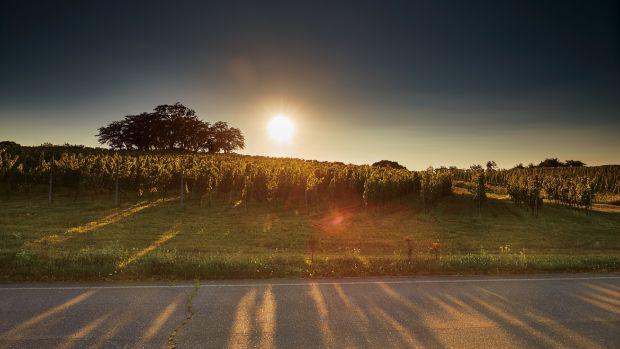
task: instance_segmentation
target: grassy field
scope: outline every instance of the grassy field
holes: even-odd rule
[[[613,206],[600,206],[591,212],[547,204],[538,218],[499,195],[493,195],[480,214],[474,210],[470,195],[456,187],[457,193],[426,213],[414,202],[396,202],[382,207],[365,209],[357,205],[318,209],[308,214],[293,208],[250,205],[248,211],[217,201],[210,207],[200,207],[191,201],[181,208],[176,198],[150,202],[126,203],[117,209],[108,196],[90,197],[75,201],[69,196],[58,196],[51,207],[43,196],[15,197],[0,203],[0,278],[6,281],[18,280],[167,279],[307,276],[398,275],[404,274],[545,272],[562,271],[620,271],[620,210]],[[439,256],[430,253],[429,248],[434,241],[442,244]],[[317,241],[316,254],[313,259],[309,244],[310,239]],[[412,255],[409,259],[407,237],[411,241]]]

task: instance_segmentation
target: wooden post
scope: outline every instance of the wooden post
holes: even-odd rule
[[[115,191],[115,206],[119,206],[119,166],[118,161],[116,165]]]
[[[180,176],[180,206],[183,207],[184,205],[184,172],[182,168]]]
[[[51,164],[50,169],[49,186],[48,199],[48,203],[51,204],[52,204],[53,200],[53,178],[54,160],[54,156],[52,156]]]

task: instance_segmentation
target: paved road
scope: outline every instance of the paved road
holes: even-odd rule
[[[214,348],[231,347],[332,348],[467,347],[517,348],[558,347],[620,348],[620,275],[579,275],[494,277],[388,278],[367,279],[204,282],[197,287],[192,284],[22,284],[0,285],[0,347],[33,348],[81,348],[86,347],[115,348],[143,347]]]

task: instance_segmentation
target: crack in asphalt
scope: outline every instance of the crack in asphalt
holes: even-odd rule
[[[193,290],[188,297],[186,305],[186,316],[184,320],[180,323],[173,329],[168,337],[168,349],[177,349],[176,337],[179,331],[190,321],[194,314],[193,305],[193,300],[197,293],[201,285],[197,279]]]

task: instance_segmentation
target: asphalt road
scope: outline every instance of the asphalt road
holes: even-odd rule
[[[343,279],[204,282],[197,286],[189,283],[177,284],[114,283],[102,284],[0,284],[0,347],[31,348],[124,348],[135,347],[222,348],[269,347],[292,348],[355,348],[442,347],[466,348],[472,347],[513,348],[563,347],[570,348],[620,348],[620,275],[579,275],[541,276]]]

